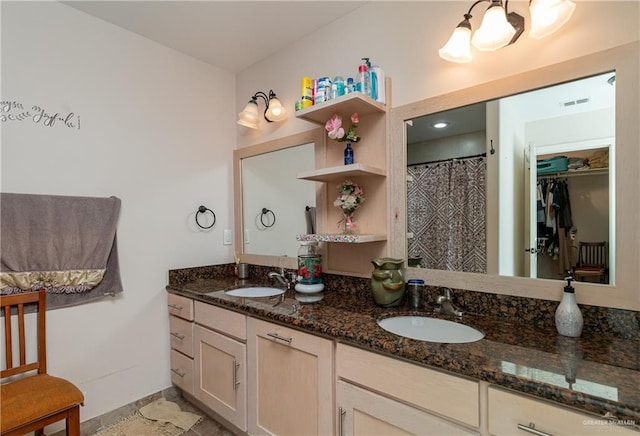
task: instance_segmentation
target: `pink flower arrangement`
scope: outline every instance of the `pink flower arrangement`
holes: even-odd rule
[[[358,112],[354,112],[351,116],[351,125],[346,134],[344,129],[342,126],[342,117],[336,114],[326,122],[325,127],[328,133],[329,138],[339,142],[350,142],[354,143],[359,141],[361,139],[355,130],[358,126],[359,122]]]

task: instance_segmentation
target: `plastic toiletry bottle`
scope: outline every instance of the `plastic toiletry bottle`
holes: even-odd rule
[[[356,77],[356,88],[355,90],[369,96],[371,95],[370,78],[370,74],[366,62],[367,58],[363,58],[361,63],[358,68],[358,73]]]
[[[341,96],[345,94],[345,82],[343,77],[339,75],[338,75],[334,77],[332,85],[332,98],[336,98]]]
[[[372,95],[372,98],[377,101],[382,103],[386,103],[385,94],[386,94],[385,79],[385,75],[383,70],[377,65],[373,65],[371,68],[372,83],[375,83],[375,96]]]
[[[568,284],[564,288],[562,299],[555,312],[555,321],[557,330],[560,335],[571,337],[580,337],[583,325],[583,318],[579,307],[576,302],[575,291],[571,284],[573,278],[570,274],[566,279]]]
[[[347,78],[345,89],[345,93],[347,94],[355,91],[354,79],[352,77],[348,77],[350,78]]]

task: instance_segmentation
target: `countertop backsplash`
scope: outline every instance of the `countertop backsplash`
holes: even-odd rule
[[[555,325],[555,311],[559,302],[554,301],[457,289],[453,289],[452,298],[455,304],[467,313],[493,317],[510,322],[522,323],[545,329],[552,329]],[[583,333],[593,333],[614,338],[640,340],[640,312],[628,310],[585,305],[580,305],[584,321]],[[227,286],[229,278],[233,278],[235,264],[226,264],[169,270],[169,286],[175,286],[201,279],[221,279],[221,289]],[[362,298],[372,298],[370,292],[370,280],[366,278],[328,274],[323,274],[325,292],[345,292],[358,295]],[[278,268],[254,265],[250,265],[250,276],[248,281],[265,285],[279,286],[276,282],[271,283],[267,276],[268,272]],[[428,311],[436,306],[436,299],[443,292],[440,287],[425,286],[424,308]]]

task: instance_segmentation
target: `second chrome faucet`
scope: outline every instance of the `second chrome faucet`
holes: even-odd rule
[[[459,308],[455,306],[451,298],[451,288],[444,288],[444,294],[439,296],[436,301],[438,305],[434,311],[441,314],[448,315],[452,315],[458,317],[462,317],[463,313]]]

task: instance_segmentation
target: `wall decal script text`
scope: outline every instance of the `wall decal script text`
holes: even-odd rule
[[[34,123],[47,127],[62,126],[72,129],[80,130],[80,115],[70,112],[66,114],[57,112],[53,113],[38,105],[34,105],[26,109],[22,103],[17,101],[8,101],[0,101],[0,121],[4,122],[13,121],[25,121],[30,120]]]

